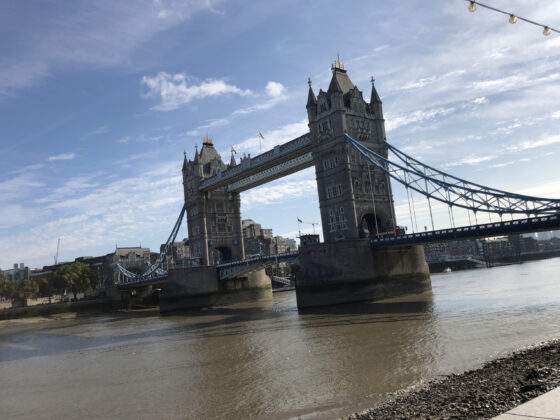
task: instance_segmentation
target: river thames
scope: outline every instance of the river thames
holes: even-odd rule
[[[162,317],[153,312],[83,316],[64,314],[52,318],[0,321],[0,412],[2,418],[158,418],[337,417],[367,408],[386,398],[387,394],[438,376],[478,367],[486,361],[536,343],[560,337],[560,258],[508,266],[432,275],[432,293],[379,302],[337,306],[303,314],[297,312],[294,292],[275,293],[273,302],[230,306],[196,313]]]

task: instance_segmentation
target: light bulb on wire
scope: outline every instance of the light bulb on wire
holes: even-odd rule
[[[518,16],[510,12],[499,9],[493,6],[482,3],[477,0],[463,0],[469,3],[468,7],[468,11],[472,13],[476,11],[479,6],[483,8],[508,16],[510,24],[515,24],[520,20],[529,24],[537,26],[543,28],[543,36],[550,36],[553,32],[559,34],[560,34],[560,30],[558,28],[554,28],[547,25],[542,24],[521,16]]]

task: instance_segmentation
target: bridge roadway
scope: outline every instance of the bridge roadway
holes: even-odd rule
[[[541,231],[547,231],[560,229],[560,215],[545,216],[529,218],[467,226],[392,236],[389,235],[377,237],[374,236],[369,239],[372,247],[377,248],[401,245],[412,245],[463,239],[469,239],[508,235],[509,234],[531,233]]]
[[[295,139],[283,144],[279,145],[264,153],[252,158],[242,159],[239,164],[202,181],[199,188],[200,191],[211,191],[225,186],[228,192],[240,192],[288,175],[309,167],[313,165],[313,158],[311,153],[312,145],[312,140],[309,132]]]

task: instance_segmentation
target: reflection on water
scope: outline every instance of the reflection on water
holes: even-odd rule
[[[334,417],[375,404],[389,392],[407,387],[440,374],[463,371],[512,350],[559,336],[560,294],[560,258],[513,266],[432,276],[432,293],[385,301],[339,306],[298,314],[293,291],[275,294],[273,302],[236,305],[189,314],[161,318],[153,313],[53,319],[36,322],[0,322],[0,413],[21,418],[100,417],[153,418],[278,416]]]

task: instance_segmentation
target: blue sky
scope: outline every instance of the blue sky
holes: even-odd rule
[[[422,160],[471,180],[512,191],[560,198],[560,144],[560,36],[544,37],[539,29],[523,23],[512,25],[502,16],[483,10],[470,14],[463,0],[404,1],[394,2],[284,1],[272,2],[149,0],[127,1],[4,1],[0,3],[0,267],[5,268],[18,261],[37,267],[52,262],[58,236],[62,238],[61,260],[111,252],[116,244],[158,247],[170,230],[183,202],[180,171],[184,149],[191,157],[195,146],[207,132],[227,160],[232,144],[241,152],[257,154],[260,146],[255,133],[263,132],[262,151],[306,132],[307,76],[312,78],[315,90],[328,87],[330,64],[339,52],[354,83],[368,94],[371,74],[383,100],[389,141]],[[243,217],[255,219],[282,235],[296,235],[296,216],[309,221],[320,221],[313,170],[307,170],[243,194]],[[560,26],[560,0],[492,0],[492,4],[556,27]],[[395,187],[399,223],[407,224],[406,202],[402,191]],[[436,209],[437,224],[445,224],[445,208]],[[418,217],[427,217],[418,196]]]

